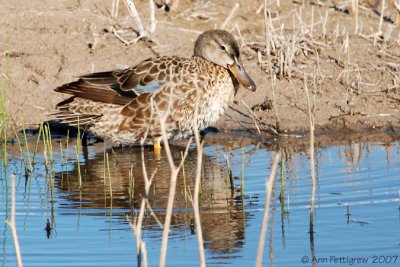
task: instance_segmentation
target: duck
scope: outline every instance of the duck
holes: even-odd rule
[[[109,71],[93,73],[81,76],[75,81],[60,86],[53,90],[71,96],[57,104],[54,114],[57,120],[62,123],[77,127],[117,146],[154,145],[154,153],[159,153],[161,146],[163,127],[165,131],[168,142],[189,137],[195,132],[206,128],[214,124],[224,113],[227,108],[232,102],[239,88],[244,87],[251,91],[256,91],[256,85],[245,69],[241,60],[239,46],[232,34],[224,30],[217,29],[206,31],[199,35],[194,45],[193,57],[187,58],[176,56],[161,56],[149,58],[131,67]]]

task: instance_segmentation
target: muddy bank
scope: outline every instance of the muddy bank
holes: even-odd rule
[[[8,74],[10,82],[6,89],[8,115],[18,125],[24,123],[34,127],[42,121],[51,119],[48,115],[57,103],[67,97],[53,92],[54,88],[86,73],[109,70],[119,65],[132,65],[154,55],[168,55],[191,56],[194,42],[198,34],[208,29],[219,27],[225,22],[225,29],[233,33],[241,45],[242,57],[248,71],[259,87],[255,93],[243,89],[239,91],[234,102],[224,117],[216,126],[228,130],[234,129],[255,131],[257,125],[262,130],[284,133],[300,133],[308,131],[309,119],[309,103],[315,119],[317,133],[330,133],[340,131],[372,132],[381,131],[398,132],[400,127],[400,54],[399,50],[400,32],[396,25],[397,13],[395,6],[387,5],[380,25],[379,6],[374,10],[369,1],[361,1],[355,16],[351,13],[350,1],[320,1],[319,5],[309,1],[280,1],[281,5],[277,6],[275,1],[267,6],[267,39],[264,24],[263,1],[174,1],[169,12],[157,8],[155,14],[157,22],[151,41],[142,40],[128,45],[122,40],[133,41],[136,37],[136,24],[122,0],[116,17],[111,16],[112,1],[48,1],[16,0],[11,2],[2,0],[0,14],[0,42],[2,49],[0,68],[3,81]],[[134,1],[146,28],[149,24],[149,2],[143,1]],[[237,2],[239,6],[231,18],[226,20]]]

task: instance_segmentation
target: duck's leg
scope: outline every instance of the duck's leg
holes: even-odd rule
[[[153,146],[153,148],[154,154],[159,155],[161,154],[161,147],[160,142],[161,141],[158,140],[154,141]]]

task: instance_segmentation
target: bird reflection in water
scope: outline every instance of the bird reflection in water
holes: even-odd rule
[[[133,217],[139,209],[145,186],[143,175],[142,158],[143,156],[148,177],[155,173],[153,181],[148,194],[148,200],[158,219],[163,223],[168,200],[170,176],[170,170],[167,157],[164,150],[159,158],[155,158],[151,149],[134,147],[109,149],[103,154],[97,154],[92,158],[86,158],[85,162],[80,164],[82,179],[82,186],[80,186],[76,162],[73,169],[67,173],[57,173],[56,186],[70,203],[63,207],[74,209],[81,209],[80,213],[90,212],[90,215],[104,215],[106,210],[113,209],[113,216],[117,216],[126,223],[125,216]],[[203,158],[200,203],[201,218],[205,248],[219,254],[227,254],[232,253],[243,246],[246,214],[243,210],[242,203],[238,202],[240,192],[240,188],[232,188],[229,178],[229,171],[214,157],[204,154]],[[196,149],[191,149],[180,172],[177,182],[176,192],[171,224],[173,230],[181,231],[184,239],[184,231],[189,231],[193,215],[190,199],[190,195],[193,191],[197,165]],[[143,223],[143,229],[160,230],[160,238],[163,233],[153,216],[145,216]],[[172,146],[171,151],[175,164],[179,164],[184,152],[182,147]],[[106,152],[108,156],[108,167],[106,157]],[[112,188],[112,195],[109,189]]]

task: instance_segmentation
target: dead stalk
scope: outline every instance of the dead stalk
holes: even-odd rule
[[[134,3],[133,0],[125,0],[125,3],[135,21],[139,35],[132,43],[136,42],[142,38],[146,37],[150,37],[155,30],[157,23],[157,21],[155,17],[155,5],[153,0],[149,0],[150,18],[150,22],[149,26],[145,29],[139,15]],[[128,42],[121,37],[116,34],[117,38],[124,42],[125,43],[130,43],[132,42]],[[116,31],[114,31],[115,35]]]
[[[267,14],[268,10],[267,5],[267,0],[264,0],[264,18],[265,36],[266,48],[267,56],[271,55],[270,54],[270,49],[271,51],[270,44],[270,36],[269,27],[267,21],[268,19]]]
[[[273,99],[273,110],[275,115],[276,123],[276,128],[279,132],[280,127],[280,123],[278,113],[277,106],[278,106],[276,102],[276,93],[275,95],[276,87],[276,77],[275,72],[274,74],[272,67],[271,70],[271,79],[272,83],[271,83]]]
[[[152,105],[153,109],[157,112],[160,119],[160,127],[162,135],[162,139],[171,171],[170,182],[170,186],[167,206],[166,211],[166,215],[164,224],[164,228],[162,238],[162,243],[160,255],[159,267],[165,266],[168,243],[172,213],[174,203],[176,188],[176,184],[178,175],[181,168],[187,156],[188,152],[192,139],[189,140],[184,156],[178,166],[175,165],[173,159],[171,151],[169,146],[165,123],[168,115],[168,113],[163,115],[161,113],[158,109],[154,102],[152,100]]]
[[[143,155],[143,149],[142,151],[142,157],[143,175],[145,182],[145,195],[142,199],[141,205],[138,217],[137,217],[133,223],[128,219],[130,225],[135,235],[136,239],[136,244],[137,258],[138,266],[147,266],[147,258],[146,251],[141,248],[143,248],[145,243],[142,239],[141,234],[143,220],[146,203],[147,195],[153,179],[155,175],[157,170],[154,171],[149,181],[143,160],[144,156]]]
[[[145,36],[146,34],[145,30],[143,26],[143,24],[140,18],[134,3],[132,0],[125,0],[125,4],[126,4],[132,16],[135,21],[139,34],[139,36]]]
[[[128,221],[133,231],[136,238],[136,242],[137,260],[138,266],[147,266],[147,254],[144,240],[142,240],[141,233],[144,214],[146,207],[146,203],[151,213],[158,223],[159,221],[155,215],[149,204],[147,197],[153,180],[157,171],[156,168],[149,179],[148,177],[144,159],[144,152],[142,147],[141,153],[142,167],[143,177],[145,184],[145,190],[144,195],[142,199],[140,210],[138,216],[133,223],[127,218]],[[158,224],[163,228],[162,227],[161,223]]]
[[[324,39],[326,37],[327,29],[326,25],[327,25],[329,15],[329,11],[326,11],[322,26],[322,35]]]
[[[380,15],[378,31],[375,33],[374,38],[374,46],[376,46],[377,42],[377,41],[379,37],[383,33],[382,28],[384,16],[385,6],[385,0],[381,0],[381,6]]]
[[[355,34],[358,34],[359,28],[359,0],[352,0],[352,12],[355,18]]]
[[[381,5],[380,16],[379,23],[378,34],[380,35],[382,32],[382,28],[384,15],[385,7],[385,2],[386,2],[385,0],[381,0]]]
[[[314,107],[311,101],[307,84],[306,76],[304,74],[304,87],[307,99],[308,111],[310,127],[310,167],[312,187],[311,195],[310,216],[310,233],[314,232],[314,223],[313,217],[314,219],[315,197],[315,162],[314,133],[315,128],[314,113]]]
[[[112,4],[111,15],[114,18],[116,18],[118,15],[119,4],[119,0],[113,0]]]
[[[154,33],[157,23],[157,21],[155,17],[155,5],[154,0],[149,0],[150,14],[150,23],[148,29],[148,30],[150,34]]]
[[[157,171],[157,169],[154,170],[150,179],[148,177],[145,163],[144,158],[144,153],[143,146],[149,130],[149,127],[145,133],[145,137],[141,141],[141,153],[142,169],[143,177],[145,184],[145,189],[144,196],[142,199],[141,205],[138,217],[133,221],[133,224],[127,216],[127,219],[136,238],[136,242],[137,260],[138,266],[143,266],[147,267],[147,253],[144,240],[142,240],[141,234],[142,226],[146,204],[151,211],[152,216],[159,222],[158,218],[155,215],[151,208],[147,198],[154,177]],[[131,192],[132,197],[133,199],[133,192]],[[161,222],[159,224],[162,229]],[[130,170],[130,174],[133,172]]]
[[[16,228],[16,222],[15,218],[16,212],[16,198],[15,179],[15,175],[11,175],[11,219],[10,221],[6,221],[7,224],[10,228],[13,238],[15,250],[17,261],[18,266],[21,267],[23,266],[21,253],[20,248],[17,231]]]
[[[244,100],[241,100],[242,104],[248,109],[253,119],[253,121],[258,132],[261,137],[261,132],[257,122],[258,118],[257,117],[251,109]]]
[[[196,172],[195,185],[193,201],[193,210],[195,218],[197,238],[198,244],[198,250],[200,261],[200,266],[206,266],[205,260],[204,247],[200,215],[199,206],[199,197],[201,178],[202,161],[203,149],[203,144],[201,143],[198,129],[198,105],[199,101],[196,101],[195,113],[194,117],[195,123],[195,139],[197,150],[197,161]]]
[[[400,25],[400,1],[396,0],[395,2],[394,0],[394,6],[397,12],[395,24],[398,26]]]
[[[119,40],[127,45],[129,45],[135,43],[135,40],[131,41],[129,41],[122,37],[114,27],[112,30],[113,33]]]
[[[311,38],[313,38],[314,26],[314,4],[311,8],[311,21],[310,30],[310,34]]]
[[[266,183],[266,197],[265,202],[263,219],[261,232],[260,233],[260,237],[257,256],[256,265],[257,267],[261,267],[262,265],[262,261],[265,242],[265,238],[268,226],[268,221],[270,204],[272,191],[272,188],[275,180],[277,167],[280,160],[281,152],[282,151],[278,151],[275,155],[273,160],[270,174],[269,178]]]
[[[143,265],[141,266],[146,267],[148,266],[147,254],[147,251],[145,242],[142,242],[141,245],[141,250],[143,257]]]

